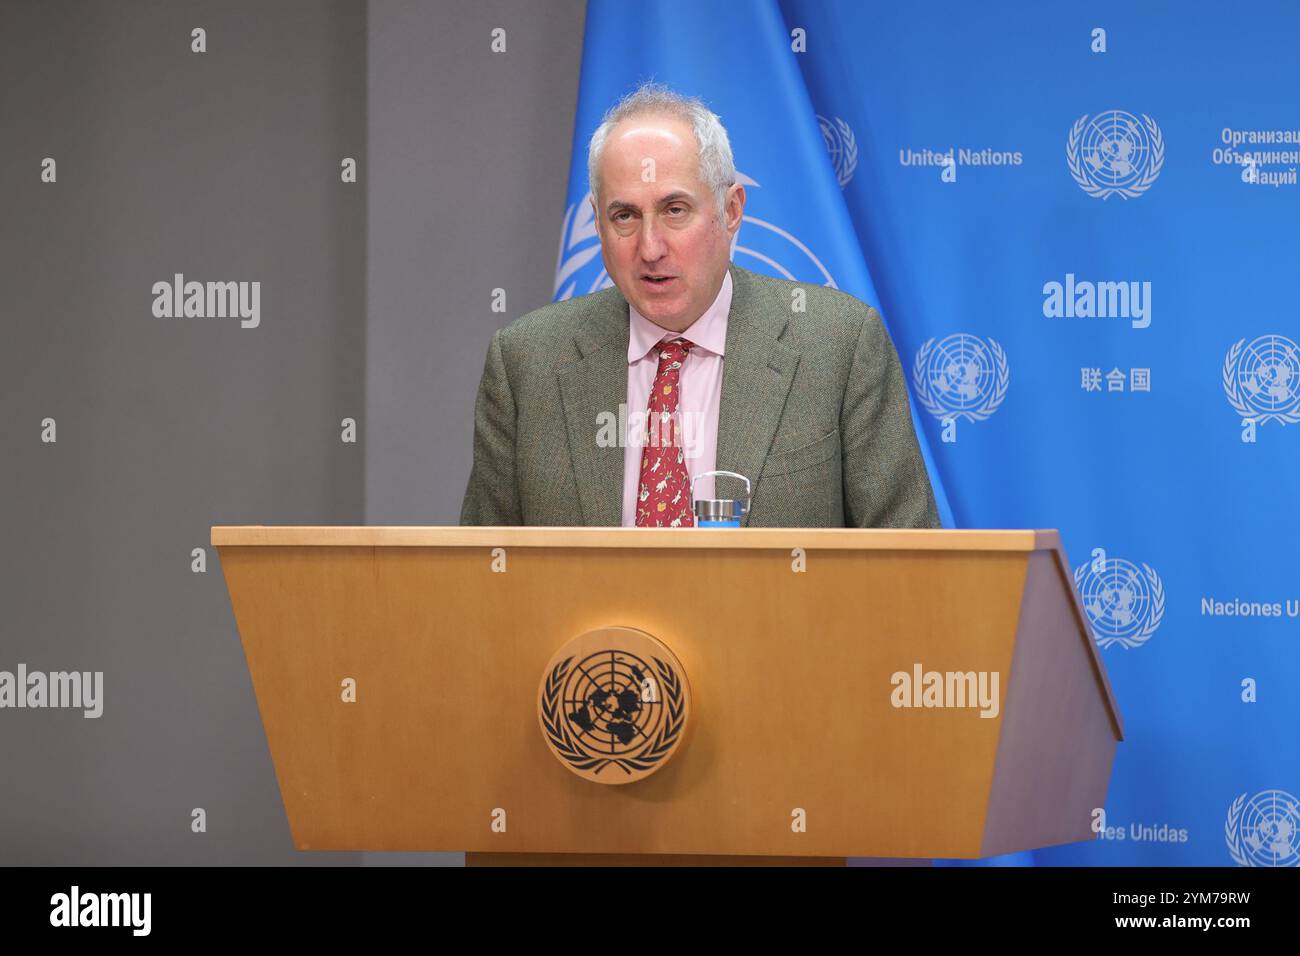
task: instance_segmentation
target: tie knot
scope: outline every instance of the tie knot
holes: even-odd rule
[[[693,343],[680,337],[659,344],[658,348],[660,364],[676,362],[682,362]]]

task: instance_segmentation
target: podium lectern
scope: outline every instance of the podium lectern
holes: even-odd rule
[[[1091,839],[1092,810],[1102,807],[1122,723],[1055,531],[214,526],[213,530],[294,843],[299,850],[466,851],[469,863],[843,861],[845,857],[974,858]],[[641,632],[675,654],[683,681],[612,644],[597,666],[561,652],[566,642],[611,627]],[[680,736],[668,757],[621,759],[614,751],[669,732]],[[583,746],[596,753],[582,777],[574,753]],[[618,780],[631,766],[651,769],[633,783]]]

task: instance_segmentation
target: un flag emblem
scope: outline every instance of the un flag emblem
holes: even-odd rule
[[[1230,855],[1238,865],[1260,867],[1300,867],[1300,803],[1295,796],[1280,790],[1265,790],[1248,799],[1244,792],[1230,805],[1225,826],[1225,837]]]
[[[1091,625],[1097,645],[1103,649],[1118,644],[1126,649],[1141,647],[1158,628],[1164,614],[1165,600],[1162,582],[1150,565],[1143,564],[1141,569],[1125,559],[1102,559],[1080,565],[1074,572],[1075,584]]]
[[[1285,336],[1270,334],[1253,339],[1248,345],[1242,338],[1228,350],[1222,370],[1223,384],[1229,403],[1243,419],[1253,419],[1260,425],[1276,420],[1284,425],[1300,421],[1300,350],[1294,342]]]
[[[1163,165],[1165,149],[1161,132],[1154,120],[1143,113],[1141,122],[1133,114],[1120,110],[1109,110],[1090,117],[1086,114],[1075,121],[1067,140],[1067,163],[1072,177],[1083,190],[1095,198],[1107,199],[1113,194],[1134,198],[1144,193],[1158,176]]]
[[[845,121],[837,117],[831,118],[823,117],[819,113],[816,117],[840,187],[844,188],[851,180],[858,164],[859,149],[853,131]]]
[[[932,338],[923,343],[915,358],[913,368],[913,385],[917,399],[927,411],[941,420],[965,418],[972,422],[986,419],[995,412],[1005,398],[1009,381],[1009,369],[1004,349],[994,340],[981,338],[965,333],[956,333],[937,341]]]

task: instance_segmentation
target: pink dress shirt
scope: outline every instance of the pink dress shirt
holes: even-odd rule
[[[635,526],[636,501],[645,433],[645,415],[659,360],[657,346],[662,341],[680,337],[693,343],[679,374],[680,397],[678,405],[687,470],[692,477],[715,469],[720,399],[727,324],[732,296],[732,279],[728,270],[713,304],[686,330],[679,333],[666,330],[647,319],[629,304],[630,331],[628,353],[627,407],[623,435],[625,453],[622,519],[623,526]],[[698,499],[713,496],[713,478],[696,482],[695,494]]]

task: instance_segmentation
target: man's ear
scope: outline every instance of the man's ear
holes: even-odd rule
[[[743,184],[735,183],[728,189],[726,209],[727,209],[726,226],[728,233],[734,237],[741,224],[746,197],[745,190]]]
[[[592,208],[594,220],[598,232],[598,234],[601,226],[601,219],[594,195],[589,192],[589,200]]]

